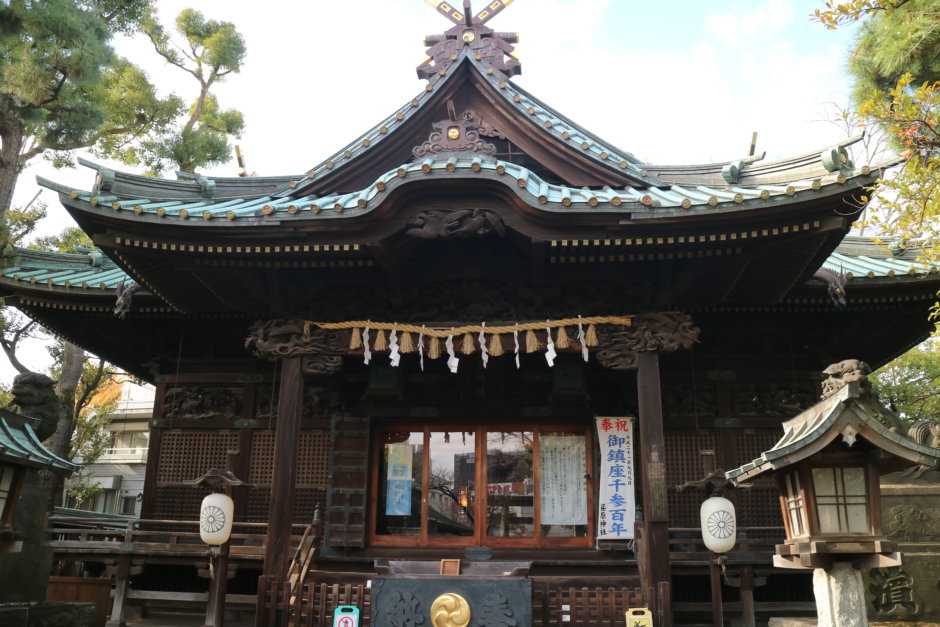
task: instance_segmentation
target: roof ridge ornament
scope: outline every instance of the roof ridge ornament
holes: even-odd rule
[[[420,145],[413,148],[413,154],[416,159],[441,153],[460,152],[469,152],[489,156],[495,155],[496,146],[482,139],[481,135],[486,131],[480,125],[474,112],[467,110],[458,117],[452,100],[447,101],[449,119],[432,123],[432,131],[427,141]],[[455,166],[447,169],[453,170]]]
[[[484,66],[498,74],[500,80],[506,80],[521,73],[521,64],[512,55],[514,49],[511,44],[518,43],[518,33],[496,32],[484,24],[515,0],[491,0],[484,9],[471,18],[472,13],[470,0],[463,0],[463,12],[459,11],[447,2],[440,2],[435,0],[424,1],[456,24],[442,35],[434,35],[426,37],[425,44],[428,48],[427,53],[430,59],[417,68],[418,77],[429,80],[436,74],[444,74],[453,62],[457,60],[460,51],[466,46]]]

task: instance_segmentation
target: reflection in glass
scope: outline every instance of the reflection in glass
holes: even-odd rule
[[[869,533],[869,527],[865,491],[865,480],[864,467],[822,467],[812,469],[813,481],[816,492],[818,516],[821,533]]]
[[[535,536],[534,501],[533,432],[487,432],[487,536],[508,537],[531,537]]]
[[[376,532],[380,534],[399,535],[421,535],[421,501],[423,453],[424,434],[420,432],[391,432],[383,434],[384,440],[382,472],[379,483],[379,500],[376,521]]]
[[[428,536],[474,536],[473,502],[474,498],[475,438],[474,433],[456,432],[437,432],[431,431],[429,441],[430,470],[429,477],[428,516]]]
[[[795,472],[784,476],[786,491],[786,503],[791,533],[791,537],[799,537],[805,534],[803,502],[799,479],[799,475]]]

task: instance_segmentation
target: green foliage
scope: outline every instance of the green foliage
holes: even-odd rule
[[[138,29],[154,0],[11,0],[0,12],[0,216],[9,209],[16,180],[26,163],[37,156],[46,155],[58,166],[69,162],[66,151],[89,146],[110,135],[156,132],[170,122],[180,107],[179,100],[161,99],[137,81],[120,94],[113,92],[114,73],[128,74],[127,62],[117,58],[109,45],[115,33],[130,33]]]
[[[153,174],[171,166],[186,171],[230,160],[227,136],[240,134],[245,124],[241,112],[221,109],[211,95],[211,87],[229,74],[239,71],[246,52],[244,40],[231,23],[205,19],[197,10],[184,10],[175,22],[182,42],[172,40],[156,20],[152,0],[13,0],[0,11],[0,215],[9,209],[16,178],[28,161],[42,154],[56,166],[73,165],[72,149],[90,147],[100,156],[146,167]],[[176,95],[161,98],[144,71],[114,54],[109,43],[116,33],[130,34],[144,30],[159,54],[194,77],[199,84],[197,95],[188,111],[183,99]]]
[[[102,104],[107,112],[107,119],[97,136],[93,148],[94,153],[105,158],[118,160],[129,165],[149,165],[148,157],[154,144],[173,131],[175,122],[185,109],[184,101],[174,94],[161,99],[145,72],[125,59],[117,58],[103,73],[101,88]],[[69,153],[56,153],[53,163],[57,165],[72,165]]]
[[[76,507],[80,507],[83,503],[92,499],[104,491],[97,482],[94,482],[94,476],[90,473],[79,471],[71,476],[68,484],[67,495],[74,499]]]
[[[170,135],[146,143],[138,158],[155,174],[172,164],[183,172],[194,172],[197,168],[226,162],[231,158],[232,150],[228,143],[228,136],[239,136],[244,127],[243,115],[237,109],[222,110],[210,89],[230,74],[239,72],[246,53],[244,40],[231,23],[206,19],[198,10],[186,9],[176,18],[176,32],[180,41],[175,41],[154,18],[145,22],[144,29],[157,51],[166,61],[191,75],[199,85],[197,96],[189,108],[189,117],[182,127]]]
[[[864,228],[871,227],[886,246],[917,247],[925,271],[940,261],[940,206],[937,201],[940,188],[940,38],[940,0],[856,0],[840,3],[829,0],[826,10],[815,11],[815,18],[829,28],[861,21],[860,33],[849,59],[849,69],[855,81],[854,98],[859,113],[865,124],[883,130],[891,143],[906,161],[903,166],[885,171],[870,191],[879,195],[869,206],[867,219],[860,225]]]
[[[109,42],[115,31],[125,31],[134,28],[133,16],[140,16],[151,0],[80,2],[73,0],[45,0],[41,2],[21,2],[12,2],[10,9],[16,16],[19,27],[15,36],[7,37],[0,48],[0,117],[20,124],[25,136],[33,140],[19,160],[19,168],[30,158],[46,150],[65,150],[90,145],[107,119],[108,112],[99,95],[104,70],[115,61]]]
[[[98,404],[83,408],[78,416],[72,437],[69,460],[80,458],[83,464],[90,464],[99,458],[111,444],[111,434],[108,428],[114,416],[119,397],[115,395]],[[86,367],[89,377],[84,376],[81,385],[86,386],[91,384],[94,371],[92,367]],[[109,381],[115,378],[115,373],[110,368]],[[107,387],[99,382],[95,389]]]
[[[13,398],[12,392],[10,390],[10,386],[4,384],[0,384],[0,407],[8,407],[12,404]]]
[[[873,98],[889,96],[889,92],[896,87],[905,75],[910,75],[918,83],[932,83],[940,78],[940,0],[911,0],[891,9],[882,11],[862,24],[859,36],[849,58],[849,71],[855,80],[854,99],[859,105]]]
[[[38,237],[29,244],[28,248],[39,250],[50,250],[65,253],[78,253],[85,252],[89,249],[95,248],[93,243],[88,235],[77,226],[68,227],[58,235]]]
[[[38,201],[24,208],[16,207],[9,209],[3,219],[3,236],[4,244],[22,245],[25,240],[35,229],[39,221],[45,218],[47,214],[47,206],[44,202]]]
[[[940,349],[940,343],[934,338],[899,357],[878,370],[872,377],[873,390],[881,402],[888,406],[903,419],[912,422],[923,420],[931,420],[940,421]]]

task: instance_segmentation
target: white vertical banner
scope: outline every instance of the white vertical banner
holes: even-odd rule
[[[633,452],[633,418],[619,417],[596,417],[596,423],[600,454],[600,477],[599,486],[597,539],[635,539],[635,490]]]

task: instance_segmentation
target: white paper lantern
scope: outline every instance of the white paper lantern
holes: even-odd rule
[[[722,497],[714,496],[703,502],[700,512],[701,528],[705,546],[710,550],[717,553],[723,553],[732,549],[736,541],[736,519],[734,507],[731,501]]]
[[[228,541],[231,534],[233,523],[234,505],[233,501],[229,496],[219,493],[210,493],[203,499],[200,510],[200,535],[203,542],[210,545],[221,545]]]

